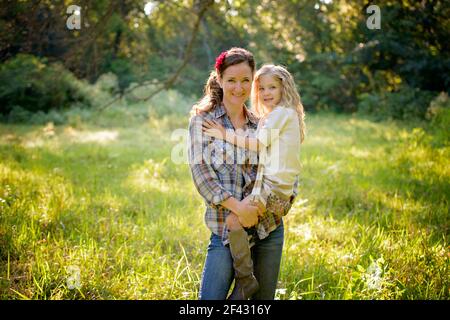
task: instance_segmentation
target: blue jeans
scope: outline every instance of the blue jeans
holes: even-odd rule
[[[252,299],[261,300],[273,300],[274,298],[279,272],[284,240],[284,230],[283,221],[281,224],[264,239],[260,240],[256,237],[255,244],[251,249],[255,276],[259,283],[259,289]],[[219,236],[212,234],[210,240],[202,276],[199,300],[225,300],[234,278],[233,260],[230,251],[229,246],[224,246]]]

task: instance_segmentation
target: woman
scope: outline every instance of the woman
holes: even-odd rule
[[[214,119],[227,129],[242,135],[253,135],[259,120],[246,108],[245,103],[250,95],[255,68],[255,62],[252,54],[243,48],[233,48],[219,55],[216,61],[215,70],[211,72],[205,87],[205,94],[198,104],[193,107],[189,126],[190,140],[189,161],[194,184],[206,203],[205,221],[207,226],[211,231],[211,235],[201,281],[200,299],[205,300],[211,299],[220,300],[226,299],[234,278],[256,278],[259,288],[253,296],[254,299],[273,299],[277,283],[284,237],[284,231],[282,222],[262,240],[258,237],[259,232],[264,232],[261,227],[257,228],[260,209],[251,203],[246,196],[250,194],[257,172],[256,153],[236,147],[221,140],[210,138],[202,133],[202,125],[205,119]],[[242,244],[233,248],[229,244],[229,229],[227,224],[237,222],[227,220],[231,211],[239,218],[239,222],[246,230],[250,237],[252,259],[249,259],[250,249]],[[248,261],[253,261],[253,265],[248,265]],[[231,297],[239,296],[232,292]]]

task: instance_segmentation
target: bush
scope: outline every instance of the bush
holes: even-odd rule
[[[405,85],[400,88],[397,92],[391,92],[386,95],[386,106],[387,112],[392,118],[399,119],[425,118],[425,114],[429,104],[435,94],[429,91],[420,90],[416,88],[412,88]]]
[[[209,75],[210,70],[209,68],[199,67],[192,64],[187,64],[177,79],[176,84],[173,88],[175,89],[185,96],[189,96],[195,94],[199,98],[202,94],[204,86]],[[149,69],[142,80],[150,81],[154,79],[160,82],[163,82],[177,71],[177,68],[184,62],[180,59],[168,56],[161,57],[156,55],[151,57],[148,62]]]
[[[111,72],[110,72],[103,74],[96,80],[95,84],[95,88],[98,90],[102,91],[111,95],[111,96],[115,94],[119,91],[119,84],[117,75]]]
[[[339,112],[351,113],[357,111],[356,102],[356,95],[360,90],[360,86],[362,81],[359,68],[351,65],[341,57],[334,53],[312,54],[307,60],[300,63],[293,62],[284,64],[289,66],[290,71],[292,72],[302,99],[304,105],[308,112],[313,111],[327,110]]]
[[[174,114],[179,115],[187,116],[192,106],[196,102],[196,98],[193,96],[186,96],[179,92],[175,90],[169,89],[171,90],[166,90],[159,93],[150,101],[149,112],[157,117],[161,117]]]
[[[12,108],[7,118],[10,122],[28,122],[32,116],[34,114],[29,111],[25,109],[20,106],[12,106]]]
[[[91,105],[90,96],[85,84],[79,80],[59,63],[47,64],[46,59],[36,57],[31,55],[24,54],[20,54],[0,65],[0,113],[6,115],[14,111],[14,113],[11,118],[18,120],[24,118],[24,110],[30,112],[36,112],[38,111],[47,112],[53,109],[61,109],[66,107],[73,103],[77,102],[87,106]]]
[[[413,119],[424,119],[428,106],[434,95],[433,92],[421,90],[404,85],[396,91],[390,92],[361,93],[363,94],[358,95],[358,111],[362,113],[374,115],[381,119],[388,118],[404,120]]]
[[[436,98],[432,100],[428,108],[426,113],[426,117],[430,122],[434,136],[439,144],[449,144],[450,138],[450,100],[448,94],[442,91]]]
[[[193,96],[187,96],[176,90],[171,89],[162,91],[157,94],[150,100],[141,100],[148,97],[150,93],[154,92],[158,88],[155,81],[155,84],[149,83],[146,85],[142,85],[137,88],[138,84],[132,83],[128,89],[130,92],[126,97],[126,101],[130,104],[144,104],[149,105],[148,109],[151,114],[160,117],[173,114],[184,115],[188,114],[193,104],[196,102],[197,98]]]
[[[11,123],[25,123],[37,125],[42,125],[51,122],[56,125],[60,125],[67,122],[67,117],[64,112],[55,110],[51,110],[47,113],[40,110],[36,112],[31,112],[19,106],[14,106],[9,114],[5,120]]]
[[[382,98],[379,94],[363,93],[358,96],[358,110],[360,113],[376,115],[376,114],[380,114],[382,111]]]
[[[120,92],[113,92],[122,94],[129,85],[133,82],[137,80],[137,70],[135,70],[139,67],[134,64],[128,59],[117,58],[110,62],[109,71],[116,75],[117,79],[117,88]]]

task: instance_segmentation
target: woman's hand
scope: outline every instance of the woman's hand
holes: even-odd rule
[[[202,126],[203,132],[207,135],[218,139],[225,140],[226,135],[226,131],[224,127],[219,123],[213,120],[204,119]]]
[[[247,196],[246,198],[239,202],[238,210],[239,211],[235,212],[238,217],[239,221],[243,227],[251,227],[257,224],[261,210],[260,209],[257,205],[251,203],[249,198]]]
[[[258,207],[258,215],[259,217],[263,217],[266,210],[265,206],[259,201],[255,201],[251,200],[252,197],[254,197],[250,194],[241,201],[242,202],[249,203],[250,205]]]

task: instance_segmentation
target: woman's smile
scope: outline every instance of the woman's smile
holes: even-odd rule
[[[251,91],[251,87],[253,75],[252,71],[250,67],[247,63],[243,62],[229,67],[225,70],[220,81],[223,91],[223,101],[225,105],[235,106],[238,107],[242,106],[249,97]]]

